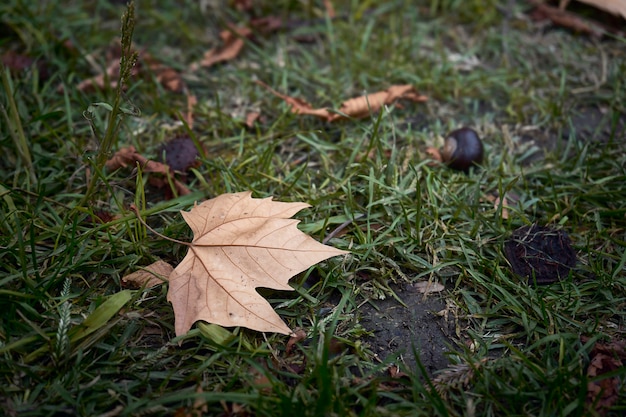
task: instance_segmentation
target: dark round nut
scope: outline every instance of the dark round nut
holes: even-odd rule
[[[199,165],[198,160],[199,153],[192,139],[187,136],[181,136],[173,139],[164,144],[159,148],[157,156],[157,161],[164,162],[173,170],[177,172],[185,173],[191,168]]]
[[[453,131],[447,135],[441,153],[443,162],[447,164],[450,168],[466,172],[467,173],[472,166],[482,163],[483,159],[483,145],[481,140],[477,133],[472,129],[468,128],[463,128]]]

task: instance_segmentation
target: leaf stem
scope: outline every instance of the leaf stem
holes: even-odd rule
[[[130,210],[134,212],[137,218],[142,224],[145,227],[153,233],[162,238],[169,241],[190,247],[194,246],[190,243],[171,238],[160,233],[155,230],[146,223],[141,216],[137,207],[133,204],[130,205]]]

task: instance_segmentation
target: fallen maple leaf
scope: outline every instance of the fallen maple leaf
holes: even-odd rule
[[[623,0],[577,0],[580,2],[588,4],[599,9],[610,13],[616,15],[620,15],[626,19],[626,2]],[[560,9],[565,9],[570,0],[561,0],[559,6]]]
[[[324,260],[348,252],[320,244],[297,228],[298,220],[289,218],[309,205],[305,203],[274,202],[271,198],[253,199],[250,191],[231,194],[224,194],[195,206],[188,212],[181,213],[195,235],[186,256],[169,277],[168,301],[172,303],[175,315],[175,335],[184,335],[196,321],[201,320],[227,327],[240,326],[264,332],[292,333],[268,302],[256,292],[256,288],[261,287],[283,290],[293,290],[287,283],[291,277]]]

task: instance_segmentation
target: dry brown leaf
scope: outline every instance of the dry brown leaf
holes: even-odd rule
[[[36,60],[30,56],[14,51],[10,50],[0,54],[0,63],[4,64],[4,66],[12,72],[17,74],[30,68],[36,68],[39,74],[40,79],[44,80],[48,80],[50,76],[50,72],[48,62],[43,59]]]
[[[230,25],[228,29],[221,32],[220,34],[223,44],[221,47],[212,49],[206,52],[203,58],[199,63],[192,65],[192,71],[200,67],[210,67],[216,64],[216,63],[229,61],[237,57],[245,45],[244,39],[252,34],[251,28],[245,27],[238,27]]]
[[[169,277],[168,299],[174,307],[176,336],[185,334],[197,320],[201,320],[227,327],[242,326],[259,331],[292,334],[290,330],[267,301],[257,293],[256,288],[261,287],[282,290],[293,290],[287,283],[291,277],[328,258],[343,254],[347,252],[323,245],[297,229],[298,220],[289,218],[309,205],[305,203],[293,203],[275,202],[271,198],[253,199],[250,191],[231,194],[224,194],[195,206],[188,212],[181,213],[195,235],[186,256]]]
[[[269,34],[277,31],[284,26],[283,20],[279,17],[275,16],[266,16],[264,17],[256,18],[250,20],[250,27],[262,34]]]
[[[419,94],[412,85],[393,85],[386,90],[362,96],[345,101],[339,109],[340,112],[354,118],[363,118],[376,113],[385,105],[389,105],[400,99],[405,99],[416,102],[422,102],[427,101],[427,97]],[[344,116],[337,114],[333,114],[329,120],[332,121],[344,118]]]
[[[235,8],[240,11],[244,11],[245,12],[250,11],[253,9],[253,5],[254,1],[252,0],[233,0],[232,3]]]
[[[324,0],[323,3],[324,3],[324,7],[326,11],[328,18],[332,19],[336,17],[336,13],[331,1],[329,0]]]
[[[399,379],[401,378],[408,377],[410,376],[406,373],[400,370],[400,368],[396,365],[390,365],[388,369],[389,376],[393,379]]]
[[[607,344],[596,342],[593,347],[590,353],[591,361],[587,370],[587,376],[594,381],[588,382],[587,391],[587,405],[594,408],[598,415],[606,415],[612,406],[619,400],[620,390],[620,382],[618,377],[596,378],[604,374],[616,371],[618,369],[623,367],[626,360],[626,341],[614,341]],[[582,343],[587,343],[589,339],[585,337],[581,337]]]
[[[425,151],[429,158],[433,160],[429,165],[430,166],[435,166],[443,162],[443,158],[439,149],[434,147],[426,147]]]
[[[302,329],[296,329],[291,336],[286,346],[285,350],[286,354],[290,354],[294,348],[296,344],[306,339],[306,332]]]
[[[123,282],[128,283],[137,288],[145,287],[148,288],[163,284],[168,278],[174,269],[170,264],[162,260],[158,260],[152,264],[132,273],[127,275],[122,278]]]
[[[259,117],[261,116],[261,112],[248,112],[246,116],[245,121],[245,125],[250,128],[254,127],[254,124]]]
[[[445,286],[441,284],[436,282],[425,281],[421,281],[411,285],[421,293],[424,294],[440,292],[444,290]]]
[[[532,12],[531,15],[534,20],[549,20],[556,25],[568,28],[575,31],[593,36],[598,38],[602,36],[604,32],[603,28],[596,24],[580,17],[573,13],[540,2],[540,0],[533,0],[535,7]]]
[[[622,0],[577,0],[580,2],[588,4],[599,9],[610,13],[616,15],[620,15],[626,19],[626,1]],[[559,6],[562,10],[566,7],[569,2],[569,0],[565,1],[561,1]]]
[[[198,102],[196,96],[192,94],[188,94],[187,97],[187,112],[184,116],[183,114],[184,120],[187,124],[190,130],[193,130],[194,121],[193,114],[193,109],[197,103]]]
[[[505,195],[502,199],[500,197],[496,197],[494,201],[494,208],[497,212],[499,206],[502,205],[502,210],[501,215],[502,219],[508,219],[509,217],[508,208],[507,208],[509,204],[507,199]]]
[[[185,89],[185,85],[179,72],[163,64],[143,49],[138,52],[138,62],[132,69],[131,73],[132,77],[145,76],[150,73],[154,74],[155,79],[167,90],[174,92],[181,92]],[[78,84],[77,88],[82,91],[91,91],[97,89],[103,89],[107,87],[116,88],[119,76],[120,66],[120,60],[122,51],[119,39],[105,51],[107,66],[104,72],[82,81]],[[133,46],[133,54],[137,48]]]
[[[383,105],[389,105],[400,99],[405,99],[416,102],[422,102],[427,101],[427,97],[418,93],[412,85],[394,85],[385,90],[351,99],[343,102],[339,110],[340,114],[328,110],[324,108],[315,108],[304,100],[288,96],[280,93],[270,87],[261,81],[257,81],[257,83],[267,89],[274,95],[284,100],[291,108],[291,112],[296,114],[311,115],[331,122],[349,117],[356,118],[363,118],[376,113],[381,109]]]
[[[248,26],[236,26],[232,24],[228,24],[228,28],[222,31],[219,36],[222,40],[222,46],[208,50],[200,61],[191,65],[191,70],[194,71],[201,67],[208,68],[218,63],[230,61],[238,57],[245,45],[245,39],[249,39],[253,37],[254,32],[264,34],[272,33],[284,26],[281,18],[273,16],[269,16],[249,20]]]
[[[270,91],[274,95],[284,100],[291,108],[291,112],[295,114],[312,115],[324,119],[329,119],[333,114],[326,109],[314,109],[309,103],[304,100],[298,98],[294,98],[280,93],[261,81],[257,81],[255,82]]]
[[[191,193],[187,186],[174,177],[168,165],[155,161],[149,160],[139,153],[132,145],[119,150],[105,163],[105,167],[109,170],[115,170],[121,168],[130,166],[135,167],[137,163],[141,166],[144,172],[151,173],[162,174],[164,178],[150,177],[150,184],[160,188],[169,185],[171,180],[178,195],[186,195]]]

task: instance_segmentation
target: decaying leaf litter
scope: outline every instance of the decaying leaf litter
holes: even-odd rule
[[[144,157],[134,149],[130,148],[123,148],[119,151],[127,154],[126,159],[122,159],[123,162],[116,166],[110,165],[113,169],[122,168],[125,173],[133,169],[133,174],[146,172],[149,177],[153,177],[153,184],[157,187],[170,187],[172,191],[168,198],[174,197],[178,195],[183,195],[186,193],[181,193],[182,187],[188,187],[189,184],[185,185],[189,178],[177,176],[180,172],[176,169],[172,169],[168,164],[154,165],[150,159]],[[363,117],[377,117],[382,106],[394,104],[396,108],[400,109],[400,103],[393,100],[387,101],[383,99],[380,100],[376,98],[370,100],[370,97],[378,97],[379,93],[369,94],[365,94],[362,98],[356,99],[351,103],[361,102],[360,111],[351,114],[338,107],[334,111],[333,106],[329,107],[330,111],[325,108],[315,108],[309,105],[306,101],[276,92],[279,91],[272,88],[275,94],[284,100],[289,106],[291,112],[298,114],[305,114],[310,111],[312,115],[317,115],[322,119],[328,121],[333,121],[340,118],[336,116],[342,113],[348,117],[342,116],[344,123],[352,118]],[[509,217],[516,218],[519,214],[515,211],[519,209],[515,204],[521,197],[515,193],[490,192],[480,197],[492,206],[495,214],[494,218],[508,219]],[[603,398],[597,388],[602,384],[590,384],[589,393],[589,404],[601,397],[601,408],[598,410],[606,410],[619,400],[619,395],[614,395],[617,391],[615,387],[619,384],[619,380],[605,379],[608,383],[603,392],[607,393]],[[601,374],[603,368],[611,370],[619,369],[621,365],[620,360],[610,360],[601,356],[597,356],[593,366],[589,368],[588,376],[595,377]],[[370,232],[370,230],[381,231],[382,222],[378,225],[365,216],[366,222],[353,222],[347,229],[344,233],[350,234],[359,229]],[[123,304],[127,302],[127,298],[114,296],[109,299],[115,303],[104,304],[100,307],[106,307],[106,317],[111,318]],[[192,95],[185,91],[189,98],[187,101],[187,114],[184,119],[188,126],[193,126],[193,116],[195,103]],[[389,258],[387,262],[392,275],[396,274],[401,277],[406,272],[394,264],[393,258]],[[408,376],[397,370],[399,368],[389,367],[391,377],[401,379]],[[463,382],[463,389],[471,388],[472,380],[471,372],[466,372]],[[162,281],[165,276],[169,276],[170,272],[164,270],[162,271],[152,271],[151,276],[156,276],[159,281]],[[448,393],[443,389],[439,390],[442,387],[441,382],[446,380],[445,378],[446,374],[444,372],[438,380],[437,388],[443,397]],[[386,386],[381,385],[380,388],[392,390],[397,389],[403,385],[397,383]],[[346,348],[345,342],[338,341],[334,342],[331,340],[333,346],[339,346],[339,352]],[[424,290],[428,293],[428,288],[438,288],[437,282],[429,282]],[[87,326],[81,334],[86,335],[94,331],[97,328]],[[224,408],[230,410],[240,409],[236,403]],[[338,219],[336,224],[346,224],[346,219]],[[223,334],[226,340],[232,340],[228,332]],[[241,50],[239,47],[238,52],[227,59],[234,59]],[[366,279],[366,274],[360,272],[360,279]],[[476,367],[489,365],[489,362],[481,362],[481,365]],[[197,392],[203,392],[202,386],[198,386]],[[128,296],[128,292],[123,292],[120,295]],[[232,194],[221,194],[226,197],[232,196]],[[247,123],[248,127],[254,126],[253,123]],[[119,215],[115,215],[116,221],[120,219]],[[201,331],[205,332],[205,327],[200,327]],[[376,153],[369,153],[368,155],[376,156]],[[480,134],[485,134],[484,127]],[[442,311],[439,312],[443,314],[450,310]],[[181,256],[175,260],[178,261],[183,258]],[[475,345],[471,345],[472,350],[476,348]],[[226,59],[221,59],[220,62],[226,62]],[[98,309],[97,312],[101,312],[105,309]],[[430,276],[436,276],[431,271]],[[357,347],[353,346],[348,349],[354,349]],[[389,152],[388,157],[394,155]],[[189,168],[191,172],[196,168]],[[214,66],[217,61],[210,64]],[[435,257],[433,265],[437,262]],[[606,352],[611,352],[610,347]],[[129,276],[126,280],[132,280]],[[158,154],[157,159],[162,156]],[[211,329],[215,330],[218,328],[214,327]],[[402,294],[399,299],[402,301]],[[112,70],[110,74],[115,74]],[[157,82],[160,77],[156,77]],[[167,89],[166,84],[162,84]],[[177,181],[180,185],[175,185]],[[405,324],[410,326],[410,322]],[[166,154],[171,152],[167,150]],[[203,154],[200,151],[198,155]],[[168,155],[162,155],[166,158]],[[523,202],[524,196],[521,196]],[[284,199],[288,201],[293,199]],[[293,365],[290,365],[293,371]],[[198,407],[202,409],[207,407]],[[385,273],[382,269],[380,272]],[[253,289],[251,292],[256,293]],[[106,321],[100,322],[105,324]],[[346,103],[350,103],[349,99]],[[606,362],[606,366],[602,365]],[[385,91],[380,92],[385,94]],[[121,156],[117,155],[118,159]],[[308,225],[304,224],[305,228]],[[445,273],[445,270],[440,271]],[[140,281],[144,278],[139,278]],[[372,276],[370,271],[370,278]],[[453,370],[457,368],[450,368]],[[394,317],[398,316],[394,314]]]

